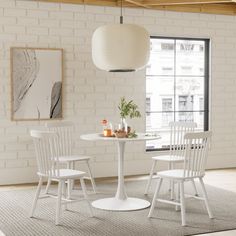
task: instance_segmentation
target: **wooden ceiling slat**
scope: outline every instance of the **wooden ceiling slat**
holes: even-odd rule
[[[234,1],[232,0],[146,0],[142,1],[142,4],[150,6],[156,6],[161,5],[159,6],[176,5],[184,5],[207,4],[225,3],[231,3]]]
[[[46,2],[62,3],[73,4],[83,4],[90,5],[107,6],[117,6],[117,1],[115,0],[39,0],[37,1]],[[31,0],[34,1],[36,0]]]
[[[131,0],[124,0],[124,1],[135,5],[141,7],[146,8],[150,8],[148,5],[141,3],[137,1]]]
[[[183,12],[195,12],[215,14],[236,15],[236,0],[123,0],[123,6],[126,7],[147,8],[159,10],[163,10]],[[39,1],[48,2],[61,3],[84,4],[88,5],[111,6],[115,7],[120,5],[121,0],[31,0],[34,1]]]
[[[212,4],[210,5],[188,5],[170,6],[157,6],[153,7],[153,9],[160,10],[176,11],[183,12],[203,13],[216,14],[232,15],[236,15],[236,6],[219,4]]]

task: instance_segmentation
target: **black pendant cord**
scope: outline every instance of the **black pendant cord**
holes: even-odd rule
[[[120,20],[120,24],[123,24],[123,0],[121,0],[121,13]]]

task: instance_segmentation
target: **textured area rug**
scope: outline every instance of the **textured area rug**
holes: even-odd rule
[[[48,235],[63,236],[81,235],[82,236],[150,236],[173,236],[190,235],[230,229],[236,228],[236,194],[209,186],[206,186],[215,219],[211,220],[209,219],[203,202],[192,198],[186,199],[187,227],[181,227],[181,219],[180,212],[174,211],[174,206],[158,203],[154,213],[154,218],[148,219],[147,217],[149,209],[127,212],[113,212],[94,209],[95,217],[90,217],[86,202],[82,201],[69,205],[69,211],[64,211],[61,218],[61,225],[56,227],[54,223],[55,215],[55,199],[50,198],[39,200],[35,213],[35,218],[29,218],[28,215],[36,188],[33,187],[25,190],[19,190],[0,192],[0,229],[8,236]],[[148,197],[143,195],[146,181],[130,181],[126,183],[127,192],[130,197],[139,197],[151,201],[153,194],[155,184],[154,182]],[[98,185],[99,194],[89,194],[91,201],[101,198],[114,196],[116,188],[116,183],[104,183]],[[187,183],[185,188],[188,193],[192,192],[191,186]],[[165,188],[161,193],[164,197],[168,198],[168,194]],[[74,190],[74,195],[81,196],[81,190]],[[54,185],[51,190],[54,191],[56,187]],[[165,186],[169,185],[166,182]]]

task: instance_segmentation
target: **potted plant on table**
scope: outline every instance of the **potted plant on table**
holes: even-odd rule
[[[126,122],[126,118],[131,118],[129,119],[137,118],[141,117],[141,114],[139,110],[138,111],[138,106],[132,101],[134,100],[126,101],[125,97],[122,97],[118,106],[119,111],[120,113],[121,123],[119,129],[116,133],[116,136],[120,136],[118,137],[125,136],[136,137],[135,131],[131,132],[131,128],[129,127],[128,126]]]

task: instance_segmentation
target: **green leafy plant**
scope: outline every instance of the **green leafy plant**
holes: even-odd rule
[[[136,118],[141,117],[141,113],[139,112],[138,107],[133,101],[134,100],[126,101],[125,97],[122,97],[118,106],[118,108],[120,112],[120,117],[123,118],[123,119],[128,117],[132,119],[132,118]]]
[[[136,134],[136,131],[133,131],[127,134],[128,139],[129,138],[135,138],[139,135]]]

